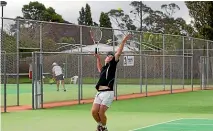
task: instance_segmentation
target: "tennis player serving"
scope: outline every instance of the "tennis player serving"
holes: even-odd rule
[[[117,64],[119,62],[119,58],[122,53],[124,46],[124,45],[126,42],[131,36],[132,35],[127,35],[123,40],[120,45],[115,54],[112,52],[108,52],[107,56],[105,60],[105,64],[103,67],[101,64],[100,56],[97,54],[95,54],[95,55],[97,59],[97,66],[98,70],[100,73],[100,77],[98,82],[96,86],[97,91],[98,91],[95,97],[93,105],[91,111],[92,111],[92,115],[95,120],[98,124],[97,129],[97,131],[108,131],[106,124],[107,122],[107,118],[105,114],[105,113],[110,106],[113,101],[114,97],[114,86],[113,88],[115,76]]]

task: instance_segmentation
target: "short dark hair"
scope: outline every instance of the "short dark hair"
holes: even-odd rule
[[[114,52],[110,51],[107,53],[107,56],[111,55],[114,56]]]

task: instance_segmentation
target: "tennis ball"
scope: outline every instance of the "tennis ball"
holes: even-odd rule
[[[118,7],[118,11],[121,11],[123,9],[119,8]]]

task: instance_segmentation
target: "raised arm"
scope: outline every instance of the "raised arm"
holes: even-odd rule
[[[97,59],[97,67],[99,72],[101,72],[102,64],[101,63],[99,54],[95,54],[95,55]]]
[[[115,60],[117,61],[122,53],[124,46],[124,45],[126,42],[131,36],[129,33],[126,37],[125,35],[125,37],[122,41],[118,49],[117,48],[117,52],[115,54]]]

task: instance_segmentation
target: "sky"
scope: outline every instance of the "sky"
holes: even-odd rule
[[[86,7],[85,6],[87,2],[91,7],[91,10],[93,21],[99,23],[100,12],[107,12],[111,10],[112,9],[116,9],[120,8],[125,11],[128,15],[128,12],[132,9],[130,5],[130,1],[81,1],[61,0],[36,0],[43,4],[47,7],[53,7],[59,15],[60,14],[66,20],[72,23],[73,23],[77,24],[77,20],[79,16],[79,12],[82,7]],[[143,1],[143,3],[150,7],[154,10],[161,10],[161,5],[163,4],[176,3],[180,8],[180,9],[175,15],[174,13],[174,17],[181,17],[186,20],[187,23],[190,23],[191,19],[189,15],[188,10],[184,2],[185,1]],[[7,5],[4,9],[4,17],[14,18],[17,16],[22,16],[22,14],[21,10],[24,4],[29,4],[30,0],[5,0],[7,1]]]

